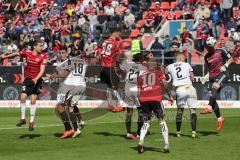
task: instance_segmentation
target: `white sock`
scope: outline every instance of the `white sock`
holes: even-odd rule
[[[25,119],[26,118],[25,113],[26,115],[26,104],[25,103],[21,103],[20,105],[21,111],[21,119]]]
[[[33,122],[35,117],[36,109],[36,105],[34,104],[33,106],[31,103],[30,110],[30,122]]]
[[[166,122],[165,121],[161,123],[160,122],[160,126],[161,130],[165,145],[168,145],[169,144],[168,137],[168,128]]]
[[[222,117],[220,117],[219,116],[218,121],[222,120]]]
[[[140,133],[140,137],[139,144],[143,144],[144,143],[144,139],[150,126],[150,124],[146,123],[144,123],[141,129]]]

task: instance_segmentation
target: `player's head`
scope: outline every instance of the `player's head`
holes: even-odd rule
[[[116,40],[120,38],[120,30],[117,26],[117,28],[111,28],[111,37]]]
[[[178,54],[176,57],[176,61],[179,62],[185,62],[185,56],[182,54]]]
[[[33,50],[38,53],[41,53],[43,49],[43,45],[42,41],[39,40],[35,40],[33,44]]]
[[[66,60],[68,58],[67,49],[66,47],[62,46],[59,51],[59,56],[60,60]]]
[[[142,63],[144,60],[144,55],[142,53],[138,53],[134,55],[133,56],[133,62],[140,63]]]
[[[208,37],[206,41],[206,47],[208,51],[209,52],[210,52],[214,51],[214,47],[215,47],[217,41],[216,40],[214,37]]]
[[[153,59],[151,59],[147,61],[147,66],[148,70],[155,70],[157,67],[157,62]]]

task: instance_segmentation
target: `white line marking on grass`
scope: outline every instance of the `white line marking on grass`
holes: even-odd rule
[[[125,121],[113,121],[111,122],[86,122],[87,125],[91,125],[102,124],[106,124],[121,123]],[[59,127],[63,125],[61,124],[51,124],[49,125],[46,124],[42,125],[36,125],[35,128],[42,128],[55,127]],[[0,131],[3,130],[7,130],[22,129],[26,129],[29,127],[6,127],[11,125],[9,125],[4,126],[7,128],[1,128],[0,126]],[[239,117],[240,117],[240,115],[232,115],[228,116],[224,116],[224,118]],[[214,117],[200,117],[197,119],[212,119],[216,117]]]

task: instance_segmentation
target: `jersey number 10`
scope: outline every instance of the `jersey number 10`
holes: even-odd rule
[[[145,75],[141,78],[143,78],[143,85],[146,86],[152,86],[156,84],[156,74],[155,73],[152,73]]]

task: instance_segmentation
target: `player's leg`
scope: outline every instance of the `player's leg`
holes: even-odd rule
[[[118,105],[119,106],[115,107],[115,111],[117,112],[121,112],[122,111],[127,107],[129,106],[123,101],[123,100],[117,90],[118,88],[119,83],[120,79],[118,75],[117,75],[115,70],[114,68],[110,68],[110,78],[109,76],[110,85],[109,87],[111,88],[114,95],[115,96],[118,103]]]
[[[137,127],[138,125],[137,130],[137,137],[140,137],[140,132],[143,125],[143,115],[142,108],[140,107],[137,108],[138,114],[138,116]]]
[[[177,108],[176,119],[176,131],[177,129],[176,135],[177,137],[181,137],[181,130],[182,118],[184,110],[184,108],[177,107],[179,108]]]
[[[182,118],[184,110],[184,106],[186,105],[186,100],[188,95],[185,93],[188,92],[184,89],[180,89],[182,90],[176,90],[176,100],[177,106],[176,121],[176,127],[177,133],[176,131],[176,136],[179,137],[181,136],[181,130]]]
[[[162,134],[164,141],[164,151],[165,153],[169,153],[169,140],[168,135],[169,137],[168,127],[165,120],[164,119],[164,107],[162,103],[158,102],[154,102],[153,105],[154,105],[154,109],[153,110],[155,115],[158,119],[159,123],[160,131]]]
[[[21,102],[20,106],[21,110],[21,120],[20,118],[19,122],[17,122],[16,126],[20,127],[25,124],[26,124],[26,100],[28,96],[32,94],[34,86],[35,86],[34,82],[29,78],[25,78],[23,82],[20,100]]]
[[[196,109],[192,108],[190,110],[191,127],[192,129],[192,138],[196,138],[197,136],[196,128],[197,124],[197,118]]]
[[[79,117],[80,111],[79,114],[76,114],[74,111],[74,107],[76,112],[76,108],[78,107],[76,107],[78,104],[78,102],[80,98],[81,97],[79,93],[77,93],[77,94],[76,93],[78,91],[74,91],[76,92],[74,93],[72,94],[76,94],[77,95],[73,96],[74,97],[72,97],[70,105],[72,106],[70,107],[69,108],[69,113],[70,119],[72,123],[74,129],[74,133],[72,137],[74,138],[81,134],[81,131],[78,125],[78,121],[79,121],[78,119]]]
[[[16,126],[20,127],[25,124],[26,124],[26,104],[27,94],[25,93],[21,93],[20,102],[21,115],[21,119],[17,122]]]
[[[66,99],[68,98],[66,94],[69,90],[70,89],[65,86],[60,86],[59,90],[58,88],[57,99],[56,112],[57,116],[59,116],[63,124],[65,129],[61,137],[59,138],[63,139],[67,138],[73,135],[74,133],[72,129],[71,123],[70,122],[68,110],[68,106],[65,104],[69,104],[68,103]]]
[[[192,88],[189,88],[188,93],[187,104],[190,110],[191,127],[192,129],[192,138],[196,138],[197,136],[196,128],[197,124],[197,118],[196,109],[198,105],[197,100],[197,93],[195,88],[194,87],[190,87]]]
[[[56,107],[56,110],[60,117],[64,125],[65,129],[62,136],[59,138],[64,139],[70,137],[75,133],[72,130],[72,129],[69,118],[69,114],[67,110],[66,111],[66,107],[65,104],[61,103],[58,103]]]
[[[143,153],[144,149],[143,147],[144,145],[144,139],[147,133],[150,126],[151,112],[152,112],[151,108],[152,107],[148,105],[152,105],[148,102],[145,102],[141,104],[143,119],[143,124],[141,128],[139,141],[138,148],[137,148],[139,153]]]
[[[217,129],[215,129],[219,132],[221,130],[222,126],[223,122],[224,124],[224,119],[221,115],[219,106],[216,100],[218,92],[221,87],[221,84],[217,82],[214,82],[211,87],[211,89],[209,93],[209,104],[212,108],[218,120],[217,127]]]
[[[31,95],[30,104],[30,118],[29,127],[29,131],[33,131],[34,130],[33,123],[34,125],[34,120],[36,112],[36,103],[37,95],[33,94]]]
[[[125,123],[127,131],[127,138],[134,140],[136,140],[137,139],[135,135],[132,134],[131,129],[131,125],[133,112],[133,108],[127,108],[126,118],[125,119]]]
[[[81,131],[84,127],[85,125],[85,123],[82,118],[81,114],[78,107],[77,106],[76,104],[74,107],[74,114],[76,115],[77,119],[78,126]]]

